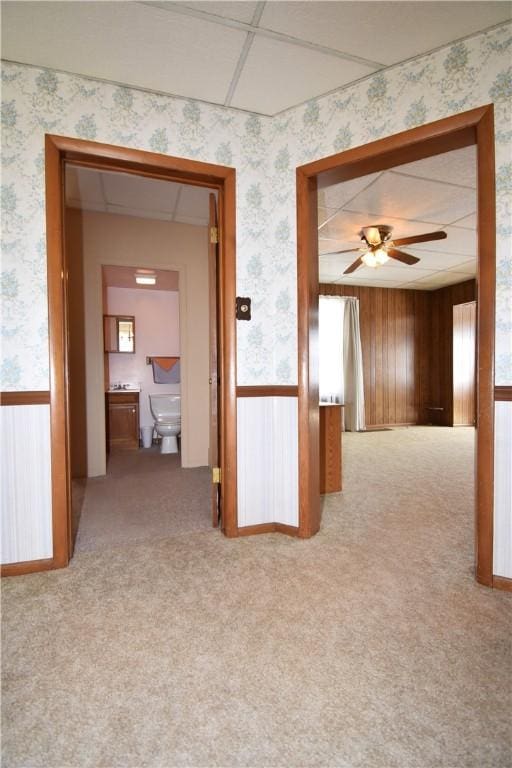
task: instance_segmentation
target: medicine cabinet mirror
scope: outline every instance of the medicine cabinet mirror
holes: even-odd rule
[[[122,316],[104,315],[104,351],[111,353],[135,353],[135,318],[132,316]]]

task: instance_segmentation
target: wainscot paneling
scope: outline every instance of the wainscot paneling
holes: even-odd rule
[[[359,299],[366,417],[367,426],[425,423],[428,396],[429,304],[429,292],[421,291],[326,284],[320,284],[320,293],[326,295],[354,296]]]
[[[298,526],[298,448],[297,439],[298,407],[296,397],[238,397],[237,402],[238,428],[237,433],[238,469],[238,526],[242,527],[272,523],[279,523],[290,526]]]
[[[494,514],[494,544],[493,571],[495,575],[503,577],[512,578],[512,507],[511,503],[512,495],[512,446],[510,442],[510,436],[512,432],[512,402],[508,401],[495,402],[495,476],[494,495],[495,499]]]
[[[1,564],[14,563],[52,558],[52,547],[51,490],[49,457],[50,453],[50,405],[34,405],[6,405],[0,408],[0,428],[2,449],[1,468]]]

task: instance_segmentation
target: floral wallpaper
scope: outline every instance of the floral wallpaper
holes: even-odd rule
[[[283,305],[287,302],[295,313],[295,250],[296,246],[295,177],[296,166],[429,122],[493,102],[495,111],[497,219],[496,358],[496,384],[512,383],[512,70],[512,25],[506,25],[488,33],[474,37],[408,63],[395,67],[282,114],[273,120],[268,190],[270,194],[272,215],[269,237],[277,256],[283,259],[274,277],[276,289]],[[294,331],[288,335],[288,325],[279,329],[275,340],[276,380],[283,372],[287,361],[295,377],[293,362],[284,352],[295,343]]]
[[[253,321],[237,324],[238,384],[293,384],[297,381],[295,169],[298,165],[427,122],[494,101],[496,113],[497,234],[496,384],[512,383],[512,213],[511,28],[510,24],[383,72],[271,119],[192,101],[148,93],[30,67],[6,63],[3,67],[2,140],[2,352],[1,386],[3,390],[48,389],[48,349],[44,201],[44,134],[49,132],[233,166],[237,169],[237,293],[253,297]]]

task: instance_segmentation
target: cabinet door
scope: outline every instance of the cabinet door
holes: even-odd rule
[[[137,448],[139,443],[138,436],[138,406],[135,404],[110,404],[109,409],[109,426],[110,444],[115,445],[133,448]]]

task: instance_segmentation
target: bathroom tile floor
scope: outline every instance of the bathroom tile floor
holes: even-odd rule
[[[113,450],[110,455],[106,476],[88,479],[83,487],[79,482],[73,485],[74,502],[82,500],[75,552],[98,551],[134,543],[199,531],[212,530],[210,506],[211,481],[208,467],[181,469],[179,454],[161,454],[157,445],[140,451]]]

